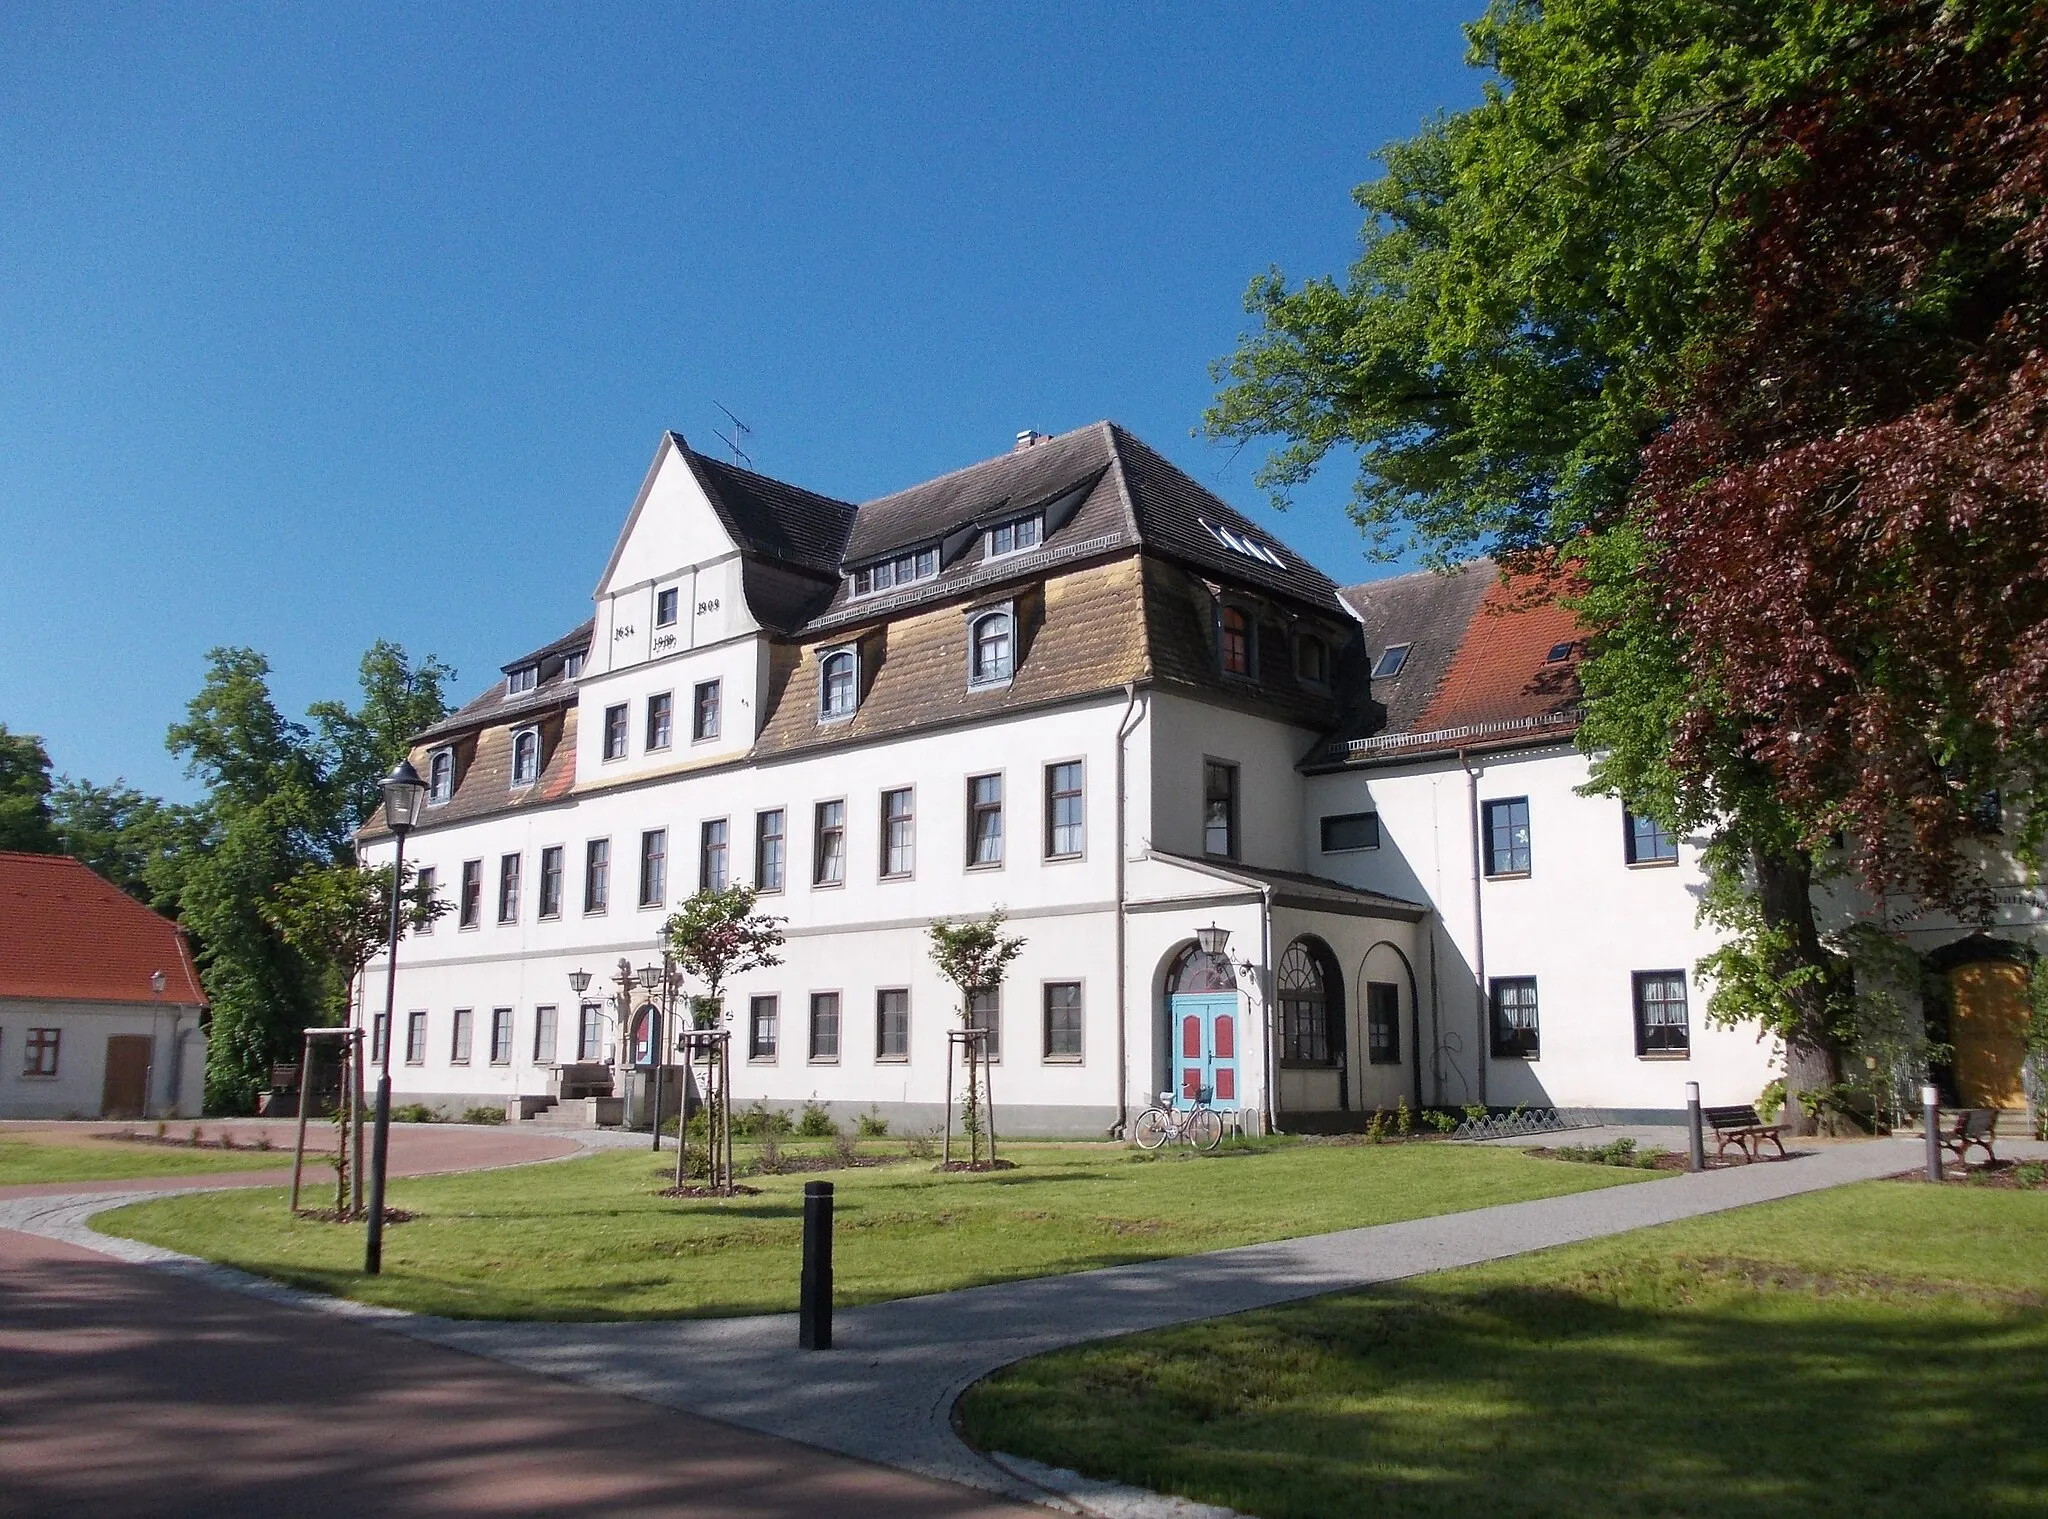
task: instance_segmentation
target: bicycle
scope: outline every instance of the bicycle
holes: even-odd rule
[[[1173,1092],[1160,1092],[1160,1105],[1149,1107],[1140,1114],[1134,1126],[1134,1138],[1140,1148],[1149,1151],[1158,1149],[1170,1141],[1184,1143],[1200,1151],[1213,1151],[1219,1146],[1224,1132],[1222,1118],[1209,1107],[1210,1089],[1201,1088],[1192,1109],[1183,1110],[1175,1106]]]

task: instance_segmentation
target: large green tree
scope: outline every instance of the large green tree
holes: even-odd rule
[[[322,762],[347,825],[353,826],[377,807],[380,780],[408,751],[410,739],[445,716],[450,708],[446,691],[456,672],[432,655],[414,665],[402,647],[380,639],[364,655],[359,666],[359,703],[353,708],[336,701],[321,701],[308,708],[318,734]]]
[[[34,853],[55,853],[58,847],[49,800],[52,787],[50,758],[38,736],[12,733],[0,723],[0,849]]]
[[[52,820],[61,849],[145,904],[176,916],[181,863],[195,854],[205,839],[207,824],[203,808],[166,802],[143,793],[118,779],[108,786],[66,776],[59,779],[51,795]]]

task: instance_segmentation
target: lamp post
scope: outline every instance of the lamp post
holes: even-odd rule
[[[648,1009],[650,1022],[649,1035],[652,1092],[651,1111],[652,1150],[657,1152],[661,1150],[663,1042],[662,1003],[649,1002]],[[668,968],[665,955],[663,965],[649,963],[639,968],[637,978],[641,991],[651,997],[658,987],[664,989],[664,1002]]]
[[[167,985],[167,975],[162,969],[151,972],[149,982],[152,994],[152,1012],[150,1046],[150,1060],[146,1066],[141,1117],[148,1119],[152,1092],[154,1088],[154,1069],[157,1059],[159,1017],[162,997]]]
[[[390,892],[390,912],[387,951],[387,1002],[375,1110],[364,1272],[373,1275],[381,1273],[381,1249],[388,1150],[391,1088],[390,1054],[395,1032],[395,974],[403,895],[403,862],[405,839],[418,820],[428,788],[408,759],[403,759],[381,783],[385,821],[397,841]],[[308,1100],[302,1073],[301,1102]]]

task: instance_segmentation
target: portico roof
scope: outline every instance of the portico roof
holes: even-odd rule
[[[1270,890],[1274,904],[1294,909],[1414,921],[1427,917],[1431,911],[1427,905],[1315,875],[1154,849],[1147,851],[1147,857],[1195,870],[1220,880],[1262,891]]]

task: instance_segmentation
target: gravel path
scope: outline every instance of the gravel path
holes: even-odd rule
[[[20,1229],[135,1261],[157,1262],[210,1284],[258,1292],[269,1299],[314,1305],[406,1335],[577,1383],[931,1476],[1031,1499],[1044,1493],[968,1449],[951,1430],[950,1409],[967,1386],[1004,1364],[1065,1346],[1510,1256],[1911,1170],[1922,1152],[1912,1140],[1818,1146],[1786,1162],[1736,1167],[1461,1213],[1091,1272],[942,1294],[839,1312],[830,1354],[797,1351],[795,1316],[591,1325],[450,1321],[313,1297],[157,1249],[94,1234],[85,1220],[122,1199],[105,1197],[0,1202],[0,1228]]]

